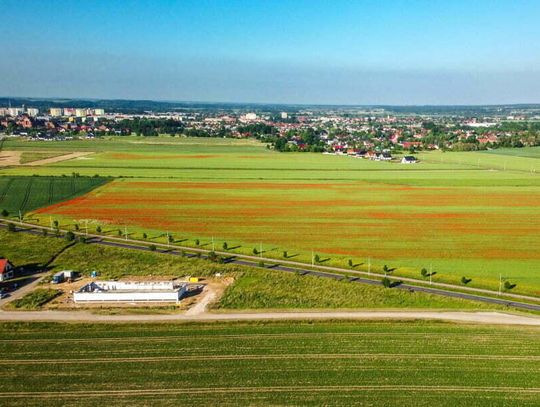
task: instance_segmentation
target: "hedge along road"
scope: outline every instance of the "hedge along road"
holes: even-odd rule
[[[268,268],[276,270],[339,280],[348,278],[351,282],[375,285],[382,285],[382,281],[366,278],[347,276],[335,272],[364,275],[369,273],[326,266],[312,266],[316,270],[306,268],[306,264],[297,262],[273,259],[262,257],[236,254],[231,252],[215,251],[216,255],[228,256],[225,262],[254,267]],[[540,304],[532,304],[500,298],[496,298],[458,291],[450,291],[443,288],[449,288],[497,295],[497,292],[466,287],[460,287],[442,283],[434,283],[432,284],[442,288],[434,288],[421,285],[413,285],[417,283],[421,284],[425,282],[408,278],[399,279],[413,284],[397,284],[393,288],[411,291],[418,291],[438,295],[482,302],[533,311],[540,311]],[[125,239],[78,232],[72,232],[76,235],[85,236],[89,238],[88,244],[97,244],[127,249],[150,251],[149,243],[132,239]],[[178,256],[182,256],[182,251],[190,251],[207,255],[211,250],[155,243],[156,252]],[[30,228],[42,230],[54,231],[54,229],[23,222],[11,221],[2,219],[0,222],[9,223],[20,226],[19,231],[38,234],[37,230],[25,229]],[[504,295],[531,301],[540,301],[538,298],[505,293]],[[270,266],[262,267],[257,264],[261,261],[270,263]],[[370,277],[386,277],[381,274],[371,273]],[[188,254],[188,257],[193,257],[197,254]],[[66,230],[60,229],[60,232],[66,233]]]

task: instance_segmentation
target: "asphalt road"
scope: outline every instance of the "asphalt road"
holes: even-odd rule
[[[508,307],[532,311],[540,311],[540,305],[521,302],[466,293],[416,285],[403,283],[394,285],[391,289],[406,290],[410,292],[421,292],[449,297],[500,305]],[[353,283],[376,285],[380,286],[383,284],[379,281],[360,277],[348,277],[340,274],[323,271],[318,271],[300,267],[290,267],[279,264],[271,263],[269,259],[264,259],[270,265],[263,267],[265,268],[292,273],[298,273],[304,275],[309,275],[337,280],[348,279]],[[87,244],[96,244],[134,250],[150,251],[151,250],[147,247],[134,244],[115,241],[107,241],[92,237]],[[231,263],[253,267],[259,267],[257,260],[251,261],[235,257],[232,255],[227,259],[227,263]],[[182,256],[182,253],[177,249],[165,249],[157,248],[156,252],[177,256]],[[31,230],[21,227],[18,231],[40,235],[37,230]],[[187,253],[187,257],[196,257],[195,254]],[[206,254],[201,254],[201,258],[206,258]],[[195,251],[204,252],[204,250],[200,250],[194,249]],[[395,282],[399,278],[393,278]],[[194,250],[192,249],[186,248],[186,250]],[[7,227],[2,224],[1,227]]]

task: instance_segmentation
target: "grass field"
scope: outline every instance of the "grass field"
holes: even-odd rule
[[[51,264],[51,272],[62,270],[75,270],[87,276],[94,270],[99,271],[101,279],[115,279],[132,276],[159,276],[173,278],[189,276],[210,277],[219,272],[225,277],[232,277],[236,280],[227,290],[223,298],[214,306],[220,310],[235,309],[278,309],[311,308],[349,309],[356,308],[370,309],[391,308],[484,309],[503,309],[503,307],[427,294],[351,283],[344,281],[336,281],[309,276],[302,276],[270,270],[264,270],[230,264],[226,265],[213,263],[205,260],[172,256],[159,253],[143,252],[117,248],[79,244],[70,247],[58,256]],[[63,239],[37,236],[0,230],[0,255],[9,258],[17,266],[26,266],[31,258],[31,264],[42,264],[48,261],[68,244]],[[35,303],[42,297],[30,295],[27,301],[22,301],[22,305]]]
[[[280,257],[285,250],[297,260],[310,262],[312,249],[329,265],[345,266],[351,258],[361,271],[370,263],[374,270],[380,270],[384,264],[397,268],[395,274],[419,278],[422,267],[434,269],[436,281],[459,283],[463,276],[472,278],[471,286],[498,289],[500,275],[516,284],[514,291],[538,295],[540,291],[540,257],[538,249],[540,245],[540,182],[538,148],[466,153],[421,153],[422,163],[415,165],[375,162],[346,157],[317,154],[282,154],[267,150],[265,146],[248,140],[157,138],[126,137],[97,140],[46,143],[47,150],[78,151],[97,151],[91,156],[30,169],[21,167],[3,170],[4,175],[32,173],[58,175],[74,172],[120,177],[82,197],[38,210],[34,215],[48,219],[51,214],[67,225],[75,220],[89,219],[94,227],[100,224],[115,234],[115,228],[128,227],[132,237],[140,237],[144,231],[155,241],[164,241],[164,231],[170,231],[180,243],[192,245],[197,238],[207,246],[212,236],[220,248],[224,241],[241,253],[250,253],[262,243],[265,256]],[[40,143],[9,140],[4,149],[35,150]]]
[[[296,322],[292,323],[228,323],[163,325],[147,324],[38,324],[6,323],[1,325],[0,338],[2,377],[0,384],[0,403],[15,406],[58,406],[67,404],[80,406],[123,405],[302,405],[364,405],[377,406],[400,405],[431,406],[535,406],[540,403],[539,328],[497,327],[420,322],[372,322],[366,323]]]
[[[55,177],[47,176],[43,177],[39,176],[0,176],[0,209],[5,209],[15,216],[19,211],[23,214],[38,208],[73,198],[78,195],[83,194],[100,185],[104,184],[108,180],[100,177]]]

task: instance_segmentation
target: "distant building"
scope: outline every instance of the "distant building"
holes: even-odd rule
[[[75,109],[75,116],[78,117],[83,117],[87,116],[87,112],[88,113],[86,109]]]
[[[24,112],[24,110],[21,106],[21,108],[15,107],[12,107],[8,108],[8,114],[11,116],[15,117]]]
[[[284,119],[288,119],[288,113],[286,112],[281,112],[281,118]]]
[[[417,159],[413,156],[403,156],[401,162],[403,164],[409,164],[416,163],[417,161]]]
[[[64,108],[64,116],[74,116],[75,114],[75,108]]]
[[[50,108],[49,110],[50,116],[57,117],[58,117],[62,116],[63,112],[63,109],[61,108]]]
[[[26,111],[27,114],[32,117],[36,117],[39,113],[39,109],[35,108],[27,108]]]
[[[14,268],[12,264],[10,263],[8,259],[0,259],[0,281],[5,281],[14,277]]]
[[[96,108],[98,109],[94,109],[94,115],[99,116],[105,115],[105,110],[100,108]]]
[[[245,119],[248,120],[253,120],[257,119],[257,114],[255,113],[248,113],[245,115]]]

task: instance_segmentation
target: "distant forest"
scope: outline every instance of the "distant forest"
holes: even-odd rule
[[[148,111],[156,112],[185,111],[221,111],[228,112],[232,111],[275,112],[285,111],[293,113],[304,110],[319,111],[353,111],[362,110],[387,114],[392,113],[400,115],[442,115],[471,116],[507,116],[518,112],[540,114],[540,104],[489,105],[459,106],[433,106],[429,105],[421,106],[362,105],[355,106],[351,105],[306,105],[282,104],[232,103],[181,102],[142,100],[74,99],[67,98],[59,99],[0,97],[0,107],[17,106],[23,105],[44,110],[54,107],[95,108],[101,108],[110,111],[132,114],[141,114]]]

